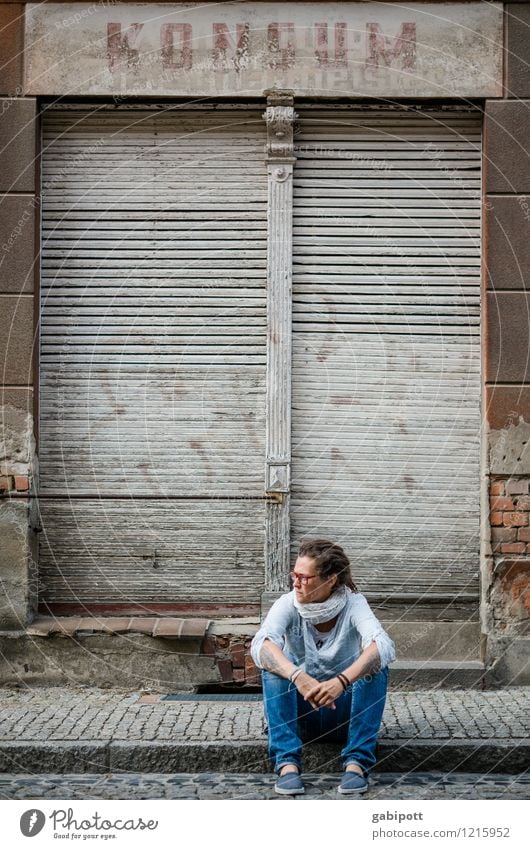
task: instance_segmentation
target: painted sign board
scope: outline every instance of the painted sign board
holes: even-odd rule
[[[202,4],[116,3],[102,0],[90,3],[53,3],[27,4],[26,13],[25,93],[46,95],[91,94],[97,95],[254,96],[272,88],[291,89],[298,96],[471,97],[502,95],[502,4],[477,2],[453,3],[410,3],[402,4],[339,2],[288,3],[282,2],[237,2]]]

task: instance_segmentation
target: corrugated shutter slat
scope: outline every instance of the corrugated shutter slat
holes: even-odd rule
[[[40,485],[42,500],[41,578],[47,602],[147,602],[151,601],[258,602],[263,571],[263,468],[265,428],[267,183],[264,155],[265,130],[260,109],[226,107],[200,115],[193,111],[148,109],[114,113],[106,108],[49,112],[44,116],[40,462]],[[255,498],[245,503],[228,498]]]
[[[316,107],[299,109],[294,186],[293,369],[293,487],[291,520],[293,552],[301,536],[322,536],[340,541],[352,555],[353,571],[363,591],[389,594],[478,593],[479,534],[480,348],[480,115],[469,110],[447,112],[341,107],[332,110]]]

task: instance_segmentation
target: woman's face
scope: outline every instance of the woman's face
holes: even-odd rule
[[[294,587],[296,598],[299,603],[313,603],[325,601],[331,594],[335,586],[338,577],[334,575],[325,580],[321,579],[317,571],[315,561],[308,557],[297,557],[294,569],[293,587]],[[309,578],[307,582],[302,581],[303,578]]]

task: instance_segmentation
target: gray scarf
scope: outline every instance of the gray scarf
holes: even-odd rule
[[[342,610],[346,604],[350,590],[344,585],[342,585],[331,594],[329,598],[322,602],[310,603],[301,604],[294,593],[294,604],[301,617],[306,621],[313,625],[321,624],[329,621],[335,618]]]

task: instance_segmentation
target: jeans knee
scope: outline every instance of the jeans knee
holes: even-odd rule
[[[276,674],[266,670],[262,670],[262,686],[272,687],[276,687],[281,686],[288,682]]]
[[[275,674],[276,673],[265,672],[262,678],[262,688],[264,697],[269,699],[287,696],[294,687],[288,679],[285,679]]]

